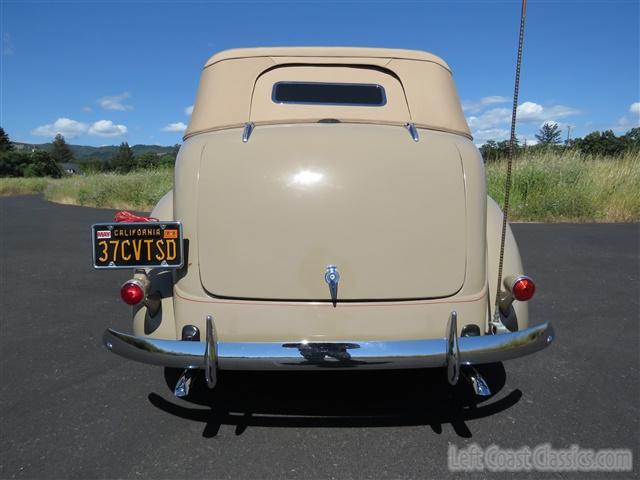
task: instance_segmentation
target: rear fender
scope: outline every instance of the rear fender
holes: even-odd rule
[[[490,319],[493,314],[496,292],[501,233],[503,217],[502,211],[496,202],[491,198],[487,196],[487,272],[490,296],[489,301],[489,307]],[[512,232],[510,225],[507,225],[502,279],[514,275],[525,275],[518,246]],[[527,302],[516,301],[512,303],[513,308],[508,317],[502,320],[510,330],[521,330],[527,328],[529,324]]]
[[[158,220],[165,221],[174,221],[173,206],[173,190],[168,191],[158,202],[151,213],[151,217],[157,218]]]
[[[147,307],[141,304],[133,309],[133,331],[135,335],[157,338],[170,339],[178,338],[174,313],[173,297],[174,271],[160,268],[147,270],[150,282],[149,292],[153,294],[157,292],[161,295],[161,308],[155,316],[150,317]],[[162,221],[173,221],[173,190],[169,190],[158,202],[150,215]]]

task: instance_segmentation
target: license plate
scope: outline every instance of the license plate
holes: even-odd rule
[[[183,264],[183,251],[182,228],[180,222],[147,222],[145,223],[101,223],[92,225],[93,256],[95,268],[154,268],[158,267],[167,268],[180,268]]]

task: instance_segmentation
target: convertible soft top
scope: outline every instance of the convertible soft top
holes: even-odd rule
[[[402,59],[434,62],[449,70],[449,66],[439,57],[428,52],[417,50],[378,48],[344,47],[261,47],[255,48],[230,49],[216,53],[205,63],[205,68],[210,66],[220,61],[233,59],[263,57],[282,57],[280,58],[293,57],[299,58],[304,57],[321,58],[319,57],[362,59]]]
[[[184,139],[202,132],[241,127],[248,122],[258,124],[307,123],[330,120],[352,123],[368,123],[398,125],[413,123],[416,127],[456,133],[470,138],[469,128],[464,117],[449,67],[442,59],[430,53],[412,50],[340,47],[276,47],[270,48],[237,49],[224,51],[213,56],[206,62],[201,78],[193,113]],[[377,85],[384,93],[384,103],[375,106],[351,104],[330,104],[276,101],[274,86],[281,83],[290,84],[302,84]]]

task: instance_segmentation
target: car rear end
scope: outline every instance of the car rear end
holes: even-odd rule
[[[518,305],[517,327],[511,332],[493,336],[489,322],[492,317],[487,252],[487,203],[483,162],[468,133],[447,65],[436,57],[398,51],[336,49],[326,51],[277,49],[249,57],[233,52],[212,59],[205,69],[191,123],[177,161],[171,205],[166,200],[154,215],[178,222],[183,236],[184,262],[180,268],[137,272],[144,281],[164,292],[154,313],[142,302],[134,315],[134,336],[108,330],[104,344],[128,358],[172,367],[205,369],[210,386],[218,369],[422,368],[446,367],[454,384],[461,364],[488,363],[532,353],[550,343],[554,335],[548,323],[529,329],[526,309]]]

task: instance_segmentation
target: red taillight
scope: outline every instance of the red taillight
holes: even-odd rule
[[[145,294],[144,290],[141,285],[135,282],[129,281],[122,285],[120,292],[122,300],[126,303],[130,305],[135,305],[139,303],[144,300]]]
[[[512,290],[513,297],[517,300],[522,301],[527,301],[531,299],[534,295],[535,291],[535,284],[531,278],[525,277],[519,277],[513,285]]]

